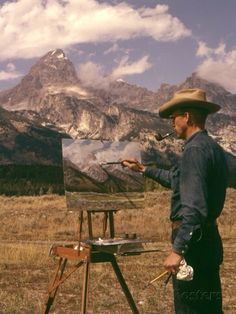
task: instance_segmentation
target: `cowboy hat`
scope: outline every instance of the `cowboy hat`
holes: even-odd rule
[[[196,88],[194,89],[184,89],[177,92],[176,92],[171,100],[163,104],[159,109],[159,114],[161,118],[169,118],[172,113],[177,110],[187,108],[193,108],[205,110],[208,114],[217,112],[221,107],[215,103],[209,102],[206,99],[206,92],[201,89]]]

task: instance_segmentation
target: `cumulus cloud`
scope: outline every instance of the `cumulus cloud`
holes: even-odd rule
[[[128,75],[139,74],[144,72],[151,67],[151,63],[148,60],[148,56],[145,56],[138,60],[134,61],[129,61],[129,57],[125,56],[119,61],[118,65],[114,68],[110,74],[106,74],[103,67],[101,65],[91,61],[85,63],[80,65],[78,69],[78,75],[83,84],[87,86],[92,86],[98,88],[108,88],[111,82]]]
[[[122,40],[144,36],[149,36],[158,41],[175,41],[183,37],[189,36],[192,34],[179,19],[171,15],[168,11],[168,6],[159,4],[154,8],[146,8],[136,9],[124,2],[117,4],[112,4],[107,0],[107,2],[100,2],[97,0],[69,0],[65,1],[57,0],[17,0],[13,2],[7,2],[0,7],[0,29],[1,33],[0,50],[0,59],[3,60],[9,58],[27,58],[40,56],[47,51],[59,47],[64,49],[80,43],[103,42]]]
[[[145,56],[140,59],[137,61],[133,62],[129,62],[129,60],[128,56],[124,56],[126,57],[123,57],[118,65],[113,71],[111,75],[114,79],[128,75],[139,74],[144,72],[151,67],[151,63],[148,62],[148,56]]]
[[[105,89],[109,86],[110,82],[110,77],[105,75],[104,70],[104,69],[101,65],[91,61],[81,64],[78,68],[78,76],[85,86],[92,86],[96,88],[105,88]]]
[[[14,64],[12,63],[8,63],[6,67],[6,70],[4,70],[0,71],[0,79],[1,81],[14,79],[22,76],[22,74],[16,70],[16,68]]]
[[[224,43],[220,43],[218,47],[215,49],[208,47],[206,43],[202,41],[201,40],[198,44],[198,48],[196,54],[197,56],[202,57],[211,57],[209,56],[214,55],[221,56],[225,54],[225,47],[226,47]]]
[[[224,43],[222,43],[215,49],[208,47],[206,43],[200,42],[197,52],[197,55],[203,58],[202,62],[200,64],[197,68],[197,72],[199,76],[205,79],[215,83],[219,84],[232,93],[236,93],[236,48],[226,52],[226,47]]]

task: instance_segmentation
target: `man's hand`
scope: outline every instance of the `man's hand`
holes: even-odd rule
[[[172,251],[167,257],[164,262],[164,266],[166,270],[175,274],[178,272],[181,260],[183,259],[183,256],[179,254]]]
[[[122,166],[125,167],[126,167],[134,171],[139,172],[144,172],[145,168],[143,164],[139,163],[137,159],[133,158],[128,158],[130,159],[126,159],[121,162]]]

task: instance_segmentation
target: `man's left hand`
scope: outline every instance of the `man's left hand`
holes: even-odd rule
[[[180,263],[183,258],[183,256],[179,254],[172,251],[170,255],[166,258],[164,262],[164,266],[166,270],[175,274],[178,272]]]

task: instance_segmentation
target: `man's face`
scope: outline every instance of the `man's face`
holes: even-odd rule
[[[187,135],[188,123],[187,125],[188,119],[188,114],[187,112],[183,113],[184,112],[175,111],[170,117],[170,118],[172,122],[172,126],[175,130],[177,137],[181,139],[186,139]]]

